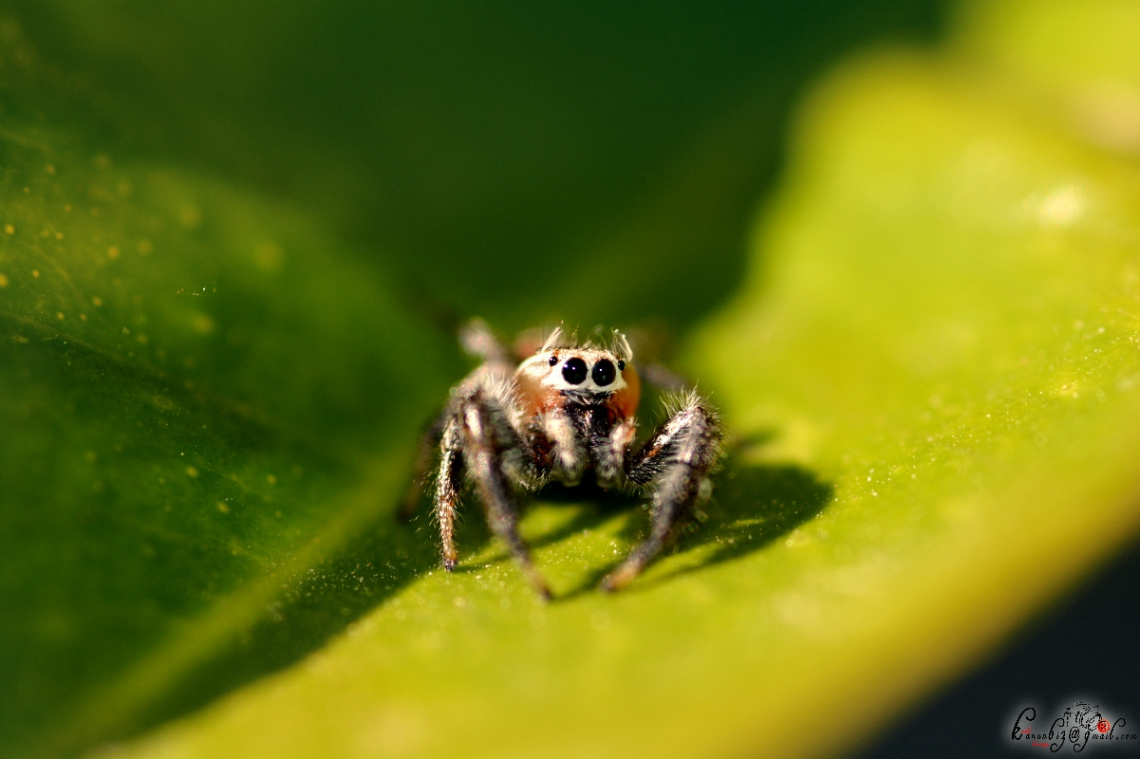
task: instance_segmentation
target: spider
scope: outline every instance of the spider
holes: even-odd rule
[[[460,330],[461,346],[484,362],[451,390],[447,405],[423,435],[412,486],[400,514],[407,519],[415,513],[423,481],[438,444],[440,453],[434,492],[434,514],[439,527],[443,568],[452,572],[459,560],[453,533],[464,477],[474,485],[483,503],[488,527],[508,548],[535,589],[545,600],[552,597],[548,584],[536,568],[518,529],[518,494],[535,491],[554,481],[573,487],[591,470],[600,488],[628,488],[650,495],[651,528],[648,536],[600,583],[603,590],[614,591],[634,580],[672,538],[678,527],[712,494],[710,477],[721,457],[722,429],[715,410],[694,390],[673,400],[670,417],[640,446],[635,446],[640,381],[627,338],[615,329],[608,347],[589,342],[579,345],[556,328],[538,351],[516,364],[482,321],[474,320]]]

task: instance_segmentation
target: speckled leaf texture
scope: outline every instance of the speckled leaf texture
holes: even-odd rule
[[[1012,0],[959,7],[947,39],[932,50],[875,47],[848,58],[809,88],[788,131],[788,157],[774,191],[755,211],[747,271],[729,299],[685,334],[680,364],[721,409],[732,441],[706,521],[623,593],[602,595],[594,587],[646,529],[637,501],[559,495],[532,504],[521,527],[558,599],[543,605],[471,508],[459,534],[464,558],[455,574],[440,571],[428,517],[402,527],[391,516],[409,477],[417,430],[464,369],[456,350],[409,295],[335,231],[329,214],[177,162],[120,158],[98,149],[98,133],[66,123],[67,108],[37,94],[82,87],[43,64],[10,23],[3,27],[4,122],[0,127],[0,623],[0,757],[656,757],[841,755],[973,665],[1127,542],[1140,526],[1140,7],[1135,2]],[[624,273],[647,265],[639,227],[666,219],[686,183],[678,180],[658,206],[590,249]],[[676,259],[628,292],[633,304],[686,286],[683,265]],[[613,296],[604,284],[585,304]]]

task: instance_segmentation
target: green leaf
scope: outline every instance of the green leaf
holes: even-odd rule
[[[0,658],[0,680],[21,684],[0,703],[3,752],[17,757],[79,752],[207,705],[107,754],[134,756],[443,756],[810,755],[847,749],[907,705],[966,668],[1135,533],[1140,405],[1140,118],[1140,61],[1125,30],[1140,27],[1134,4],[1023,1],[971,6],[943,54],[883,53],[847,65],[816,90],[794,128],[789,169],[755,229],[750,272],[732,301],[692,335],[685,363],[721,408],[735,442],[704,525],[624,592],[604,597],[593,586],[645,530],[635,503],[547,498],[530,508],[522,529],[560,600],[543,606],[468,505],[459,571],[438,571],[429,521],[400,529],[388,514],[406,479],[416,430],[461,369],[438,339],[417,328],[382,275],[304,211],[187,170],[143,162],[123,166],[25,114],[4,126],[0,260],[0,481],[5,555],[0,566],[0,650],[29,652]]]
[[[0,696],[0,746],[5,756],[67,754],[200,703],[258,672],[291,661],[343,627],[343,615],[376,604],[385,588],[354,588],[264,653],[243,651],[243,662],[195,685],[196,669],[219,660],[264,625],[284,630],[292,607],[320,604],[307,599],[324,582],[309,574],[333,545],[366,531],[403,484],[407,444],[447,386],[441,341],[402,315],[389,286],[295,208],[263,201],[215,179],[144,162],[122,165],[31,119],[12,118],[3,127],[0,184],[0,530],[4,543],[0,577],[0,681],[10,684]],[[422,549],[387,580],[388,591],[415,576],[434,556]]]

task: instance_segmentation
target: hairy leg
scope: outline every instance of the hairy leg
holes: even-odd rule
[[[695,506],[711,495],[710,475],[720,459],[722,431],[716,415],[695,392],[686,398],[679,409],[650,438],[639,452],[629,459],[626,476],[632,484],[653,486],[650,535],[635,548],[623,563],[603,579],[601,587],[608,591],[617,590],[632,581],[655,558],[670,539],[681,517],[690,513]]]
[[[436,483],[435,502],[435,516],[440,530],[442,559],[444,568],[451,572],[457,564],[457,552],[454,542],[454,526],[460,491],[462,487],[465,468],[465,463],[462,448],[462,433],[458,419],[453,417],[445,425],[440,441],[441,457]]]
[[[463,403],[461,412],[465,451],[470,473],[476,484],[485,508],[488,526],[497,537],[504,542],[530,582],[545,600],[552,597],[549,587],[534,565],[529,551],[518,531],[519,516],[512,486],[505,473],[505,458],[522,458],[521,442],[495,403],[489,402],[480,392]]]
[[[469,354],[477,357],[488,363],[511,366],[510,354],[506,347],[501,344],[487,325],[483,320],[477,318],[469,321],[462,326],[459,331],[459,341],[462,348]]]

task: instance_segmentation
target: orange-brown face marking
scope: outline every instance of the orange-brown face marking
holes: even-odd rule
[[[517,370],[515,377],[518,388],[520,404],[527,418],[546,412],[560,404],[561,396],[558,390],[542,382],[543,378],[547,376],[551,370],[545,361],[538,361],[542,356],[535,356],[522,363]]]
[[[614,411],[619,419],[631,417],[635,415],[640,400],[640,378],[633,364],[627,362],[621,372],[621,376],[625,383],[625,387],[615,392],[610,398],[607,405]]]

